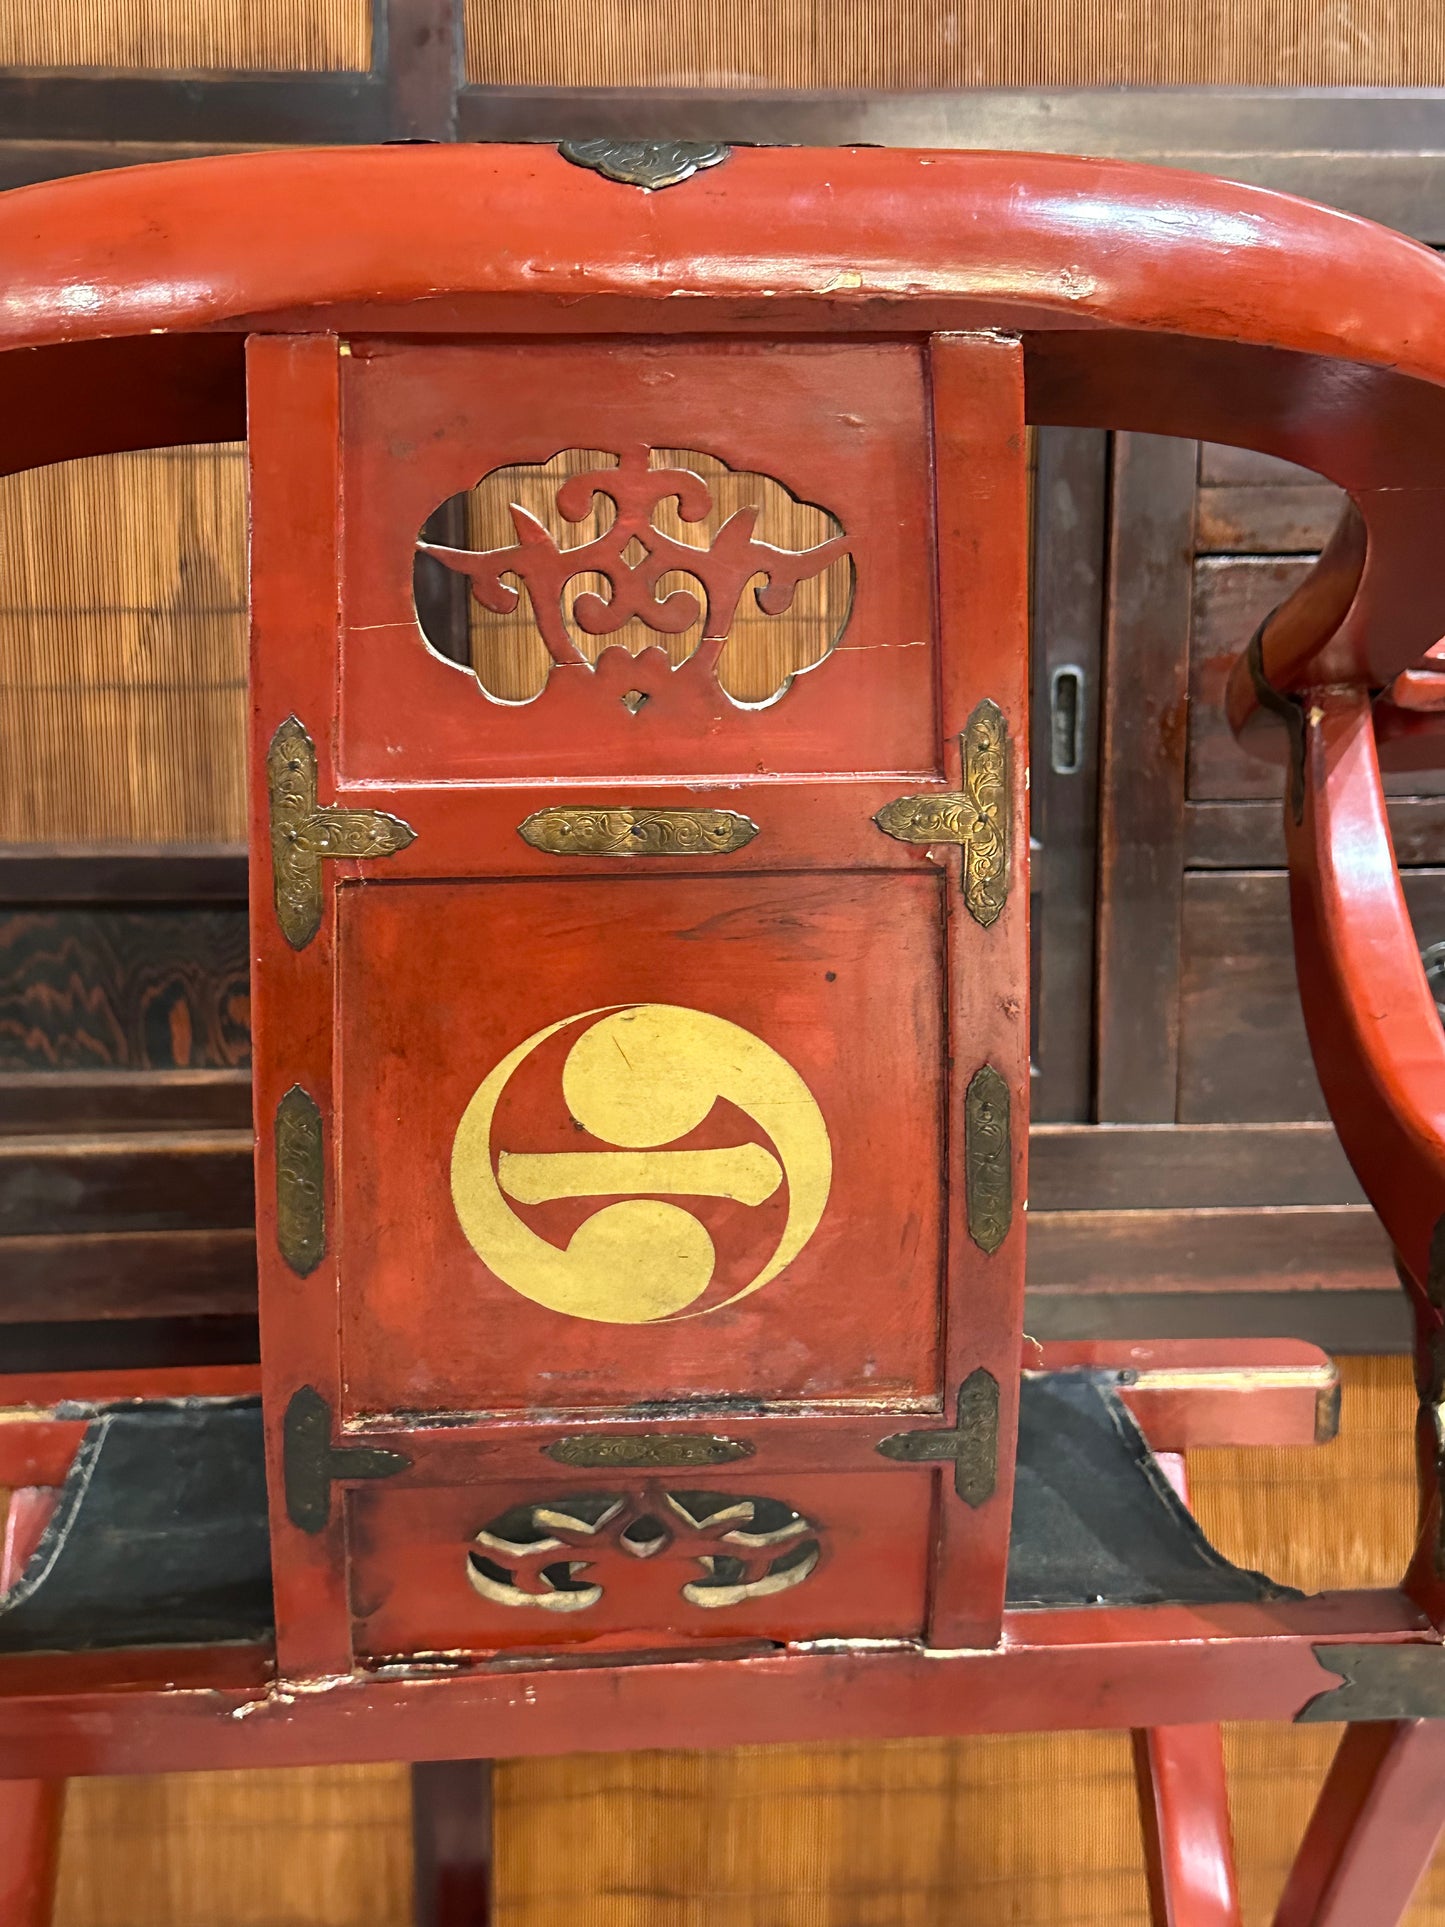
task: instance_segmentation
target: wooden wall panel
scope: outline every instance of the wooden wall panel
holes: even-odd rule
[[[1191,872],[1185,878],[1180,1023],[1178,1121],[1184,1123],[1324,1118],[1327,1114],[1310,1058],[1295,978],[1286,873],[1262,872]],[[1421,948],[1445,941],[1445,871],[1421,869],[1404,872],[1405,896]]]
[[[90,458],[0,479],[0,741],[0,842],[125,845],[239,842],[244,837],[244,737],[246,660],[244,467],[239,450],[229,445]]]
[[[364,69],[371,59],[368,0],[58,0],[57,4],[37,4],[37,0],[0,0],[0,66],[67,68],[96,67],[211,70],[250,69],[278,71]]]
[[[404,1767],[339,1768],[297,1772],[243,1772],[71,1783],[65,1817],[55,1927],[411,1927],[408,1775]]]
[[[566,0],[467,0],[467,75],[474,82],[535,86],[699,86],[753,89],[1028,87],[1123,85],[1433,85],[1445,82],[1445,13],[1424,0],[1113,0],[954,0],[946,6],[931,0],[598,0],[584,9]]]
[[[1097,1734],[819,1748],[748,1749],[723,1755],[654,1754],[511,1764],[498,1776],[496,1921],[507,1927],[781,1927],[936,1927],[945,1920],[985,1927],[1056,1923],[1061,1927],[1148,1927],[1127,1737]],[[1040,1826],[1039,1792],[1063,1779]]]

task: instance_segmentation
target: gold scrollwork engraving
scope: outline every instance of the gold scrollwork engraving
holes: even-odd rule
[[[550,854],[626,858],[729,854],[745,846],[759,833],[756,823],[731,810],[625,807],[582,805],[574,807],[549,807],[533,813],[518,826],[518,832],[529,845]]]
[[[288,1266],[301,1277],[307,1277],[320,1262],[326,1250],[323,1125],[320,1110],[308,1092],[297,1083],[288,1090],[278,1104],[274,1124],[276,1171],[276,1231],[278,1247]]]
[[[394,854],[412,843],[416,832],[402,820],[385,812],[322,806],[317,804],[317,756],[314,743],[297,717],[292,715],[280,724],[272,739],[267,758],[275,910],[284,936],[293,949],[301,950],[316,936],[322,917],[321,862],[327,858],[373,858]]]
[[[962,739],[963,789],[957,792],[927,792],[896,798],[878,812],[873,820],[884,833],[900,841],[922,844],[954,843],[963,851],[963,894],[968,911],[982,927],[992,926],[1005,907],[1009,885],[1009,834],[1011,783],[1011,756],[1008,724],[997,704],[985,698],[971,713]]]
[[[691,1467],[725,1463],[752,1456],[753,1444],[713,1435],[635,1432],[611,1434],[576,1434],[553,1441],[544,1448],[547,1456],[560,1463],[581,1467]]]
[[[1006,1081],[993,1066],[985,1064],[972,1076],[965,1095],[965,1184],[967,1220],[970,1237],[985,1253],[992,1254],[1001,1245],[1009,1229],[1012,1215],[1012,1183],[1010,1130],[1010,1099]]]

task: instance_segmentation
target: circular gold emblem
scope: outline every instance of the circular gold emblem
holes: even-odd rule
[[[745,1284],[689,1316],[720,1309],[762,1289],[799,1255],[821,1221],[831,1182],[831,1147],[820,1109],[799,1073],[771,1047],[737,1024],[693,1008],[651,1003],[604,1007],[561,1020],[533,1034],[498,1063],[467,1104],[453,1141],[452,1196],[463,1231],[476,1253],[501,1281],[539,1305],[565,1314],[610,1323],[643,1323],[685,1314],[709,1288],[718,1262],[711,1235],[693,1213],[666,1200],[667,1194],[728,1199],[756,1207],[787,1183],[787,1218],[774,1250]],[[548,1040],[578,1022],[587,1024],[562,1065],[562,1095],[574,1123],[616,1150],[561,1152],[493,1151],[494,1119],[503,1094],[520,1067]],[[773,1148],[754,1142],[719,1148],[665,1149],[698,1128],[719,1100],[729,1101],[761,1127]],[[563,1249],[535,1232],[511,1207],[595,1196],[620,1198],[587,1216]]]

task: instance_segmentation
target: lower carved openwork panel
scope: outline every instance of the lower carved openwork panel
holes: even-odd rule
[[[349,1498],[354,1557],[353,1601],[358,1648],[373,1657],[597,1644],[689,1645],[717,1639],[775,1641],[839,1634],[919,1637],[924,1623],[931,1481],[925,1471],[895,1469],[876,1473],[803,1475],[694,1482],[686,1474],[564,1487],[358,1490]]]

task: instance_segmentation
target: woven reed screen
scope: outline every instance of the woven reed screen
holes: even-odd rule
[[[119,454],[66,463],[0,480],[0,788],[0,841],[119,845],[238,842],[244,839],[244,742],[246,658],[244,460],[239,446]]]
[[[0,841],[123,845],[236,842],[244,838],[246,622],[244,457],[240,447],[156,451],[66,463],[0,480],[0,737],[15,747],[0,762]],[[767,700],[791,673],[818,662],[844,619],[850,588],[849,564],[843,560],[801,586],[786,616],[765,617],[746,591],[719,671],[730,694],[743,703]],[[765,479],[733,475],[711,457],[687,451],[657,452],[705,475],[718,507],[705,524],[685,524],[665,502],[656,525],[682,542],[700,543],[735,509],[761,502],[758,537],[801,550],[837,533],[831,519]],[[535,474],[501,470],[472,494],[469,541],[484,548],[516,541],[507,506],[515,499],[555,526],[558,538],[573,547],[592,538],[609,518],[605,508],[577,526],[560,523],[553,508],[557,483],[567,473],[616,460],[598,451],[571,451]],[[472,604],[473,661],[488,691],[509,702],[535,697],[546,684],[548,655],[524,597],[515,615],[498,617]],[[605,641],[636,649],[662,643],[678,661],[694,648],[701,632],[662,638],[635,621],[605,640],[577,632],[585,653],[595,657]],[[580,577],[569,588],[569,604],[585,588],[609,592],[604,578]]]
[[[1445,83],[1445,11],[1436,0],[586,0],[467,0],[467,76],[477,83],[536,86],[696,86],[749,89],[876,89],[1120,85],[1428,85]]]
[[[503,1765],[498,1780],[496,1919],[500,1927],[935,1927],[1146,1927],[1147,1917],[1127,1741],[1118,1734],[1082,1734],[694,1754],[595,1755]],[[410,1927],[407,1782],[402,1768],[198,1776],[72,1785],[56,1927],[264,1927],[286,1920],[316,1927]],[[1406,1360],[1346,1360],[1343,1433],[1329,1448],[1197,1454],[1190,1460],[1196,1503],[1207,1527],[1230,1556],[1302,1585],[1393,1583],[1412,1532],[1414,1397]],[[1247,1927],[1264,1927],[1335,1741],[1334,1728],[1250,1726],[1226,1734]],[[1445,1927],[1445,1864],[1429,1877],[1409,1917],[1410,1927]]]
[[[0,66],[34,67],[300,71],[366,69],[370,59],[370,20],[367,0],[0,0]]]

